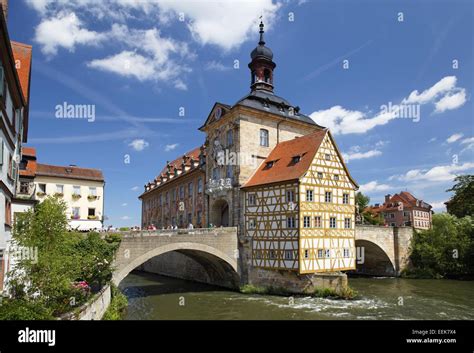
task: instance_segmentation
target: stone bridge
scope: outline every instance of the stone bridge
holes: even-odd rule
[[[240,282],[240,275],[237,230],[236,226],[226,228],[183,230],[137,231],[123,232],[123,237],[114,262],[115,269],[112,281],[117,285],[132,271],[155,257],[172,252],[177,252],[193,260],[202,266],[210,282],[227,287],[237,287]]]
[[[358,249],[358,257],[356,273],[371,275],[388,276],[399,276],[401,271],[406,268],[409,262],[409,249],[413,231],[412,227],[390,227],[366,225],[356,225],[355,238],[355,244]]]

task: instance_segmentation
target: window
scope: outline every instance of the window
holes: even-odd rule
[[[248,205],[251,206],[255,206],[256,204],[256,195],[252,193],[253,194],[249,194],[248,199]]]
[[[197,211],[197,224],[200,225],[201,225],[202,221],[202,211]]]
[[[322,172],[318,172],[317,175],[318,178],[321,179],[323,178],[323,173]]]
[[[330,253],[331,253],[330,249],[325,249],[325,256],[326,258],[330,258]]]
[[[89,187],[89,195],[92,196],[97,196],[97,191],[96,187]]]
[[[336,228],[336,217],[330,217],[330,228]]]
[[[313,190],[307,189],[306,192],[306,201],[312,202],[313,200]]]
[[[62,194],[64,190],[64,185],[58,184],[56,186],[56,193],[58,193]]]
[[[190,199],[193,195],[193,182],[190,182],[188,185],[188,196]]]
[[[291,250],[285,250],[284,255],[286,260],[290,260],[293,259],[293,251]]]
[[[181,185],[179,188],[179,195],[180,199],[183,199],[184,197],[184,191],[185,193],[184,189],[184,185]]]
[[[292,190],[287,190],[286,193],[286,201],[287,203],[294,202],[295,202],[294,191]]]
[[[325,154],[325,160],[329,161],[331,159],[330,154]]]
[[[88,216],[91,217],[95,217],[95,208],[89,208],[88,211]]]
[[[349,194],[345,193],[344,195],[343,193],[343,204],[349,204]]]
[[[81,194],[81,190],[80,186],[73,186],[73,195],[79,195]]]
[[[254,218],[250,218],[249,221],[249,229],[255,229],[256,227],[256,219]]]
[[[202,179],[200,177],[198,180],[198,193],[202,193],[203,189]]]
[[[191,224],[192,222],[192,215],[193,214],[189,213],[188,212],[187,219],[188,224]]]
[[[345,218],[344,223],[344,228],[346,229],[350,229],[352,224],[351,223],[351,218]]]
[[[219,178],[219,169],[216,167],[214,167],[212,171],[212,179],[214,180],[218,180]]]
[[[3,161],[4,149],[4,144],[3,140],[0,140],[0,166],[3,165]],[[0,88],[1,90],[1,86],[0,84]],[[1,69],[1,65],[0,67]]]
[[[72,210],[72,219],[80,219],[80,208],[78,207],[73,207]]]
[[[321,220],[321,216],[316,216],[315,219],[315,227],[317,228],[321,228],[322,224]]]
[[[408,211],[404,211],[404,217],[409,217],[409,212]]]
[[[11,203],[7,200],[5,200],[5,224],[11,226],[12,221],[11,216]]]
[[[395,218],[395,214],[394,213],[390,213],[390,217],[391,219]]]
[[[268,130],[264,129],[260,129],[260,146],[269,147],[269,134]]]
[[[319,249],[317,250],[318,258],[323,258],[324,256],[324,249]]]
[[[311,226],[310,217],[308,216],[304,216],[304,228],[310,228]]]
[[[274,250],[270,250],[269,253],[269,258],[271,259],[275,259],[275,252]]]
[[[233,132],[232,130],[228,130],[226,134],[226,137],[227,147],[229,147],[233,145]]]
[[[29,182],[27,182],[21,181],[20,184],[20,188],[19,193],[22,194],[28,194],[29,190]]]
[[[299,156],[293,156],[292,159],[291,163],[294,164],[296,164],[300,162],[301,158],[301,156],[297,155]]]
[[[309,250],[305,249],[304,252],[304,258],[307,258],[305,259],[309,258]]]
[[[159,203],[160,208],[161,207],[163,203],[163,197],[162,196],[164,195],[160,194],[159,197],[158,201]]]
[[[184,218],[182,214],[180,215],[179,216],[179,227],[181,227],[181,229],[184,225],[183,222],[184,224],[184,219],[182,218]]]
[[[348,248],[344,248],[343,251],[343,257],[345,258],[349,258],[350,256],[350,252]]]
[[[295,228],[295,217],[291,216],[289,217],[287,217],[287,228]]]
[[[325,194],[325,202],[328,203],[332,202],[332,193],[328,191],[326,191]]]
[[[339,175],[337,174],[335,174],[333,178],[334,178],[335,181],[339,181]]]
[[[169,205],[169,192],[166,192],[165,197],[166,206],[167,205]]]
[[[270,161],[266,163],[265,168],[265,169],[269,169],[273,167],[274,163],[274,161]]]
[[[226,171],[226,178],[232,179],[233,177],[233,167],[232,165],[228,165]]]

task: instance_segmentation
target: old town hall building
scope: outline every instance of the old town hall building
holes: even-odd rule
[[[242,255],[252,267],[268,270],[285,270],[302,274],[355,269],[355,190],[359,187],[349,173],[334,139],[329,130],[319,125],[286,100],[274,94],[274,71],[276,66],[271,49],[265,46],[263,24],[260,23],[260,41],[250,55],[251,92],[232,105],[216,102],[200,131],[207,135],[204,144],[168,163],[154,180],[145,185],[145,192],[139,197],[142,201],[142,226],[147,227],[152,224],[159,229],[172,226],[185,227],[190,223],[195,227],[237,226]]]

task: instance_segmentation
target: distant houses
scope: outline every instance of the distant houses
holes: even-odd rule
[[[384,221],[385,225],[399,227],[406,226],[410,226],[416,229],[430,229],[432,225],[432,206],[422,200],[418,199],[410,193],[406,191],[401,192],[393,195],[387,194],[383,204],[377,204],[367,207],[364,211],[371,213],[375,217],[381,216]]]
[[[14,218],[16,213],[25,211],[36,203],[40,202],[49,196],[58,197],[66,203],[66,214],[70,228],[75,230],[86,231],[103,228],[104,194],[104,177],[101,170],[95,169],[78,167],[74,165],[60,166],[36,163],[36,150],[31,147],[24,147],[19,172],[19,181],[13,208]]]

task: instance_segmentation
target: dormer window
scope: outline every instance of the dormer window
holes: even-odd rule
[[[292,164],[296,164],[300,162],[301,158],[301,156],[297,155],[298,156],[293,156],[292,159]]]
[[[272,168],[275,162],[276,161],[268,161],[267,163],[266,161],[265,169],[269,169]]]
[[[330,154],[325,154],[325,160],[329,161],[331,158]]]

